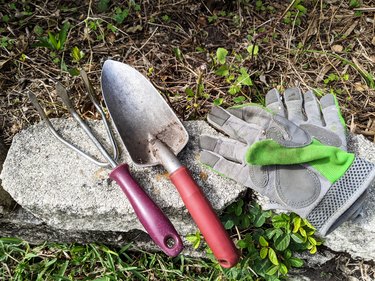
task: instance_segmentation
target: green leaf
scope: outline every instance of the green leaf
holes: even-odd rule
[[[117,7],[115,9],[115,16],[114,14],[113,18],[118,24],[122,24],[124,20],[128,17],[129,14],[129,10],[127,9],[122,10],[121,8]]]
[[[274,244],[277,250],[282,251],[283,251],[288,248],[288,247],[290,243],[290,235],[288,234],[284,234],[277,238]]]
[[[55,35],[51,32],[48,32],[48,40],[50,44],[53,48],[55,50],[59,50],[58,47],[58,43],[57,43]]]
[[[259,52],[259,46],[257,45],[249,45],[247,48],[248,53],[254,56],[257,56]]]
[[[268,252],[268,248],[266,247],[262,247],[260,251],[260,255],[261,259],[265,259],[267,256]]]
[[[186,87],[185,92],[187,95],[187,96],[191,97],[195,97],[193,96],[195,95],[193,90],[191,88],[187,88]]]
[[[231,85],[228,91],[229,94],[233,95],[237,93],[241,90],[241,86],[239,85]]]
[[[240,97],[235,97],[233,98],[233,102],[238,103],[239,103],[239,104],[244,102],[246,99],[246,97],[242,96],[238,96]]]
[[[317,242],[313,237],[309,236],[308,239],[309,242],[313,245],[317,245]]]
[[[293,231],[291,232],[296,233],[297,233],[301,225],[301,218],[299,217],[295,217],[293,220],[293,226],[294,224]]]
[[[292,251],[290,249],[286,249],[284,252],[284,258],[287,259],[291,258],[292,256]]]
[[[286,275],[288,273],[288,269],[285,264],[281,263],[280,262],[279,269],[279,270],[281,274]]]
[[[70,24],[68,21],[64,23],[62,28],[61,29],[59,33],[59,44],[60,42],[59,50],[62,49],[63,49],[65,42],[67,38],[68,33],[70,28]]]
[[[200,246],[201,240],[201,236],[199,231],[198,230],[195,234],[191,234],[186,236],[186,240],[187,240],[193,244],[193,248],[196,249]]]
[[[266,272],[267,275],[273,275],[279,270],[279,266],[275,265],[274,265],[270,267]]]
[[[242,213],[243,209],[242,208],[243,204],[243,200],[241,200],[236,204],[235,211],[235,215],[238,217],[240,217]]]
[[[228,51],[224,48],[218,48],[216,52],[216,56],[217,60],[220,64],[225,64],[226,60],[226,55],[227,57]]]
[[[280,215],[277,215],[272,218],[272,223],[275,228],[279,228],[286,227],[286,226],[289,222],[286,220],[284,216]]]
[[[74,62],[78,62],[84,57],[84,53],[76,46],[74,47],[73,48],[71,52],[71,57],[72,57]]]
[[[298,233],[293,233],[292,232],[291,237],[296,243],[301,244],[305,242],[305,238],[303,237]]]
[[[237,246],[242,249],[247,248],[248,244],[248,243],[247,241],[242,239],[243,240],[238,240],[237,242]]]
[[[302,267],[304,263],[303,260],[300,259],[295,257],[293,257],[289,259],[288,260],[293,267]]]
[[[234,225],[234,221],[232,220],[228,220],[225,224],[224,226],[226,230],[227,228],[227,230],[232,228]]]
[[[71,68],[73,69],[68,69],[69,74],[72,76],[79,76],[80,75],[80,71],[76,68]]]
[[[303,5],[296,5],[296,9],[300,11],[302,14],[306,14],[307,10]]]
[[[300,228],[299,231],[302,237],[306,237],[307,239],[307,235],[306,232],[304,228]]]
[[[109,6],[109,4],[110,0],[99,0],[98,4],[97,5],[98,11],[100,12],[104,12],[108,10]]]
[[[269,248],[268,253],[269,260],[275,265],[278,265],[279,263],[276,253],[274,250],[275,249]]]
[[[265,247],[269,246],[269,244],[267,240],[262,236],[259,237],[259,242],[261,246]]]
[[[176,59],[181,61],[183,58],[183,56],[181,50],[177,47],[175,48],[173,48],[173,52],[176,58]]]
[[[249,86],[253,85],[253,83],[248,73],[246,68],[242,67],[241,66],[240,73],[242,73],[238,76],[237,81],[238,84],[243,85]]]
[[[219,67],[215,72],[216,75],[223,76],[223,77],[228,76],[229,72],[229,69],[227,65],[223,65]]]
[[[310,250],[310,252],[311,254],[315,254],[317,251],[317,247],[314,245]]]
[[[214,105],[217,106],[221,105],[223,103],[224,99],[222,98],[216,98],[214,101]]]

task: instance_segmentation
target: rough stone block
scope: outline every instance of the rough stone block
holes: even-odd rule
[[[79,241],[83,242],[85,235],[78,239],[79,233],[129,233],[135,230],[143,230],[126,198],[116,184],[108,179],[109,170],[98,167],[57,141],[50,133],[44,124],[38,124],[28,128],[15,136],[7,157],[1,176],[4,188],[25,211],[29,212],[44,224],[67,235],[71,234]],[[190,141],[178,157],[192,172],[194,177],[218,212],[237,199],[244,193],[245,189],[231,180],[221,177],[205,167],[198,160],[198,139],[201,134],[218,134],[205,121],[192,121],[183,123],[190,134]],[[190,218],[177,192],[168,179],[166,173],[162,167],[141,168],[133,165],[124,147],[120,145],[122,162],[128,162],[133,175],[170,218],[181,235],[194,232],[197,228]],[[375,189],[371,187],[360,218],[344,224],[327,237],[325,245],[336,252],[346,252],[353,256],[369,260],[375,259],[375,218]],[[53,122],[65,137],[83,149],[98,157],[98,152],[73,120],[58,119]],[[366,140],[363,136],[352,136],[349,142],[351,149],[363,158],[375,163],[375,145]],[[90,122],[92,127],[103,140],[105,135],[101,122]]]

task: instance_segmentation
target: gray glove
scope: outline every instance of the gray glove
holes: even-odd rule
[[[285,101],[285,105],[283,104],[279,92],[275,89],[273,89],[266,94],[266,106],[275,113],[287,119],[306,131],[313,137],[319,140],[321,143],[338,147],[346,151],[347,149],[345,122],[342,116],[335,96],[328,94],[324,96],[320,99],[320,104],[312,91],[308,91],[302,96],[301,92],[299,88],[290,88],[285,90],[283,97]]]
[[[201,154],[201,161],[220,173],[266,196],[280,208],[292,211],[309,220],[321,235],[326,235],[354,213],[360,207],[365,191],[375,177],[374,165],[357,158],[353,155],[333,146],[326,146],[311,138],[312,135],[330,144],[335,144],[341,147],[346,147],[344,128],[340,122],[337,107],[331,107],[336,102],[329,97],[323,99],[323,115],[318,107],[310,107],[309,101],[316,102],[315,96],[308,94],[305,103],[305,110],[308,118],[301,118],[301,110],[302,100],[295,90],[291,90],[284,109],[277,92],[267,94],[268,103],[270,107],[278,108],[280,112],[304,126],[306,130],[299,127],[285,118],[258,106],[251,105],[225,110],[219,107],[213,107],[208,117],[208,122],[216,128],[229,135],[230,138],[219,138],[205,135],[200,138]],[[337,134],[338,130],[344,134]],[[315,112],[313,116],[310,112]]]

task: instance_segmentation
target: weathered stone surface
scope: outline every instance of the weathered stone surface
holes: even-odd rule
[[[1,175],[4,187],[21,206],[52,227],[66,230],[127,232],[136,229],[144,230],[142,226],[138,221],[129,202],[119,187],[108,179],[108,174],[110,170],[98,167],[82,157],[59,142],[47,129],[44,124],[37,124],[15,136]],[[216,133],[204,122],[189,122],[185,124],[190,136],[190,140],[188,144],[178,157],[191,171],[193,176],[202,188],[216,210],[221,210],[237,198],[244,188],[211,172],[201,165],[198,160],[198,138],[201,133]],[[165,171],[162,167],[139,168],[132,164],[123,146],[120,144],[122,161],[129,164],[133,176],[146,190],[169,217],[179,233],[184,234],[195,232],[196,227],[190,218],[176,190],[169,180]],[[84,150],[98,156],[97,151],[74,121],[62,119],[53,121],[55,125],[66,138]],[[99,121],[91,123],[98,135],[105,136],[105,132]]]
[[[15,136],[2,172],[3,186],[22,207],[50,227],[66,233],[88,233],[97,231],[119,233],[129,233],[135,229],[143,230],[126,198],[118,187],[107,178],[109,170],[98,167],[69,149],[55,139],[43,124],[37,124]],[[217,134],[206,122],[200,121],[184,123],[190,135],[190,140],[187,146],[179,155],[182,163],[188,166],[216,210],[221,210],[240,196],[244,188],[230,180],[221,177],[202,166],[198,160],[198,138],[201,133]],[[184,235],[195,231],[196,227],[189,217],[177,192],[168,179],[162,167],[139,168],[132,164],[123,146],[120,145],[122,157],[121,161],[129,163],[134,176],[171,219],[179,232]],[[375,259],[375,219],[375,189],[371,187],[364,208],[363,215],[354,222],[348,222],[326,237],[326,247],[338,252],[346,252],[353,256],[368,260]],[[63,120],[54,120],[54,123],[67,138],[80,147],[98,157],[98,153],[73,120]],[[375,163],[375,145],[360,136],[351,137],[350,146],[359,156]],[[104,131],[99,122],[92,122],[93,127],[99,135],[104,136]]]

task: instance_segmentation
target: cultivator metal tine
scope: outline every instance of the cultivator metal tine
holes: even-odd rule
[[[109,126],[106,116],[97,98],[96,97],[95,91],[88,77],[86,72],[82,69],[80,72],[80,74],[84,82],[88,95],[90,99],[101,116],[104,125],[109,139],[112,146],[113,156],[113,158],[116,162],[118,160],[119,150],[118,152],[118,147],[114,138],[112,131]]]
[[[59,81],[56,85],[56,91],[66,106],[73,117],[84,131],[86,134],[98,149],[103,156],[108,162],[107,164],[111,165],[113,168],[117,166],[116,162],[104,147],[94,135],[89,127],[75,110],[70,100],[66,90]]]
[[[110,164],[107,162],[102,162],[97,160],[83,151],[78,148],[71,143],[64,139],[57,131],[52,124],[42,108],[39,103],[34,93],[30,91],[28,91],[28,96],[31,102],[38,112],[42,119],[47,125],[47,126],[52,134],[61,142],[68,147],[95,164],[102,167],[106,167]]]

